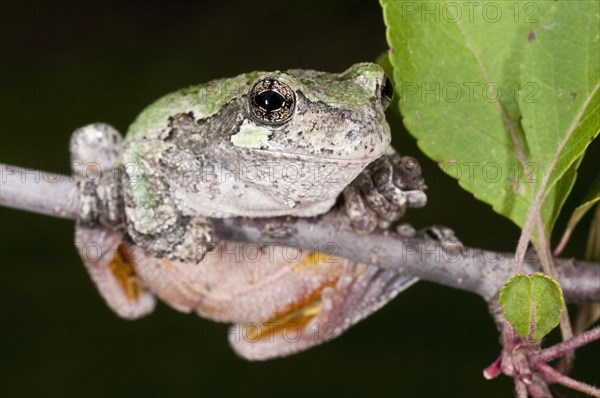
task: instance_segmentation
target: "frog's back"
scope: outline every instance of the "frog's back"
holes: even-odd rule
[[[256,77],[257,72],[251,72],[231,78],[218,79],[205,83],[187,87],[163,96],[144,109],[136,118],[130,126],[126,135],[126,141],[137,141],[142,137],[149,139],[160,136],[168,126],[169,118],[180,113],[192,113],[195,120],[206,119],[214,115],[226,104],[232,100],[246,94],[251,83]]]

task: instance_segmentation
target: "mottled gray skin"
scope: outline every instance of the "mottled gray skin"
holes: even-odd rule
[[[356,231],[367,233],[380,226],[385,227],[403,215],[407,207],[422,207],[426,201],[419,163],[411,157],[400,157],[389,147],[390,133],[383,113],[390,101],[391,86],[378,65],[358,63],[340,75],[302,70],[282,72],[255,72],[184,89],[165,96],[144,110],[132,125],[124,141],[115,129],[105,124],[92,124],[76,130],[70,139],[73,171],[79,187],[79,211],[75,240],[84,265],[108,306],[124,319],[136,319],[153,311],[157,297],[179,311],[193,311],[212,320],[234,323],[228,337],[236,353],[249,360],[261,360],[288,355],[328,341],[384,305],[417,280],[413,276],[307,250],[290,257],[286,246],[269,246],[268,250],[249,243],[215,242],[210,218],[228,217],[311,216],[327,212],[338,200]],[[257,324],[261,332],[244,337],[244,330]],[[287,337],[288,326],[300,333],[294,342]],[[442,231],[431,236],[450,236]]]
[[[207,219],[237,216],[260,217],[289,215],[294,216],[312,216],[328,211],[344,191],[347,213],[356,229],[362,232],[372,231],[379,224],[392,221],[402,216],[406,207],[420,207],[425,204],[424,185],[417,161],[411,158],[401,158],[390,150],[384,155],[390,144],[390,132],[384,113],[390,99],[385,96],[386,78],[381,68],[374,63],[356,64],[340,75],[306,70],[291,70],[284,72],[254,72],[183,89],[161,98],[141,113],[129,129],[123,145],[123,187],[127,232],[133,242],[155,256],[197,263],[215,243],[213,230]],[[285,87],[293,97],[284,119],[274,123],[261,117],[254,99],[258,89],[252,87],[264,80]]]

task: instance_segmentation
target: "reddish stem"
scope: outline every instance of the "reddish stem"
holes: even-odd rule
[[[535,366],[537,371],[541,373],[545,380],[550,383],[557,383],[567,387],[574,390],[596,397],[600,397],[600,389],[590,385],[573,379],[557,371],[552,367],[545,363],[539,363]]]
[[[550,347],[543,349],[540,353],[535,356],[536,363],[546,363],[562,356],[569,352],[570,352],[593,341],[600,339],[600,326],[598,326],[570,339]]]

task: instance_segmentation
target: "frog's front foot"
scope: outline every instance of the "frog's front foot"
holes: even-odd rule
[[[462,254],[464,247],[463,243],[459,240],[452,229],[441,225],[432,225],[421,230],[414,234],[417,236],[427,241],[439,243],[444,250],[449,254]]]
[[[187,222],[183,236],[178,245],[174,248],[173,252],[169,253],[166,257],[170,259],[187,263],[199,263],[205,257],[206,253],[214,249],[216,244],[216,235],[212,223],[203,217],[196,217],[191,219]]]
[[[132,222],[134,218],[130,216],[128,227],[128,234],[134,243],[148,254],[157,258],[164,258],[175,261],[197,264],[201,262],[206,254],[215,248],[217,241],[213,225],[209,220],[203,217],[194,217],[176,216],[170,219],[165,219],[158,223],[152,224],[144,224]]]
[[[427,201],[425,192],[426,187],[421,172],[421,168],[417,160],[408,156],[402,157],[396,154],[382,156],[370,165],[344,190],[345,210],[353,227],[357,232],[364,233],[372,232],[377,226],[386,227],[392,222],[401,218],[404,214],[407,207],[418,208],[425,206]]]
[[[120,162],[122,151],[122,138],[119,132],[110,125],[102,123],[94,123],[79,128],[72,134],[70,142],[71,164],[73,175],[78,186],[79,194],[78,223],[93,227],[98,224],[118,228],[123,225],[123,200],[121,182],[121,177],[123,170]]]

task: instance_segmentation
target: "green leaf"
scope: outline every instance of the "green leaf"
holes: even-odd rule
[[[521,274],[514,275],[503,287],[499,297],[501,307],[506,318],[520,336],[536,340],[540,340],[559,324],[561,312],[564,306],[564,302],[561,289],[556,281],[544,274],[536,273],[531,275]]]
[[[533,305],[535,309],[533,339],[540,340],[559,324],[560,320],[560,314],[564,306],[564,299],[559,285],[556,281],[544,274],[533,274],[530,278],[532,283],[533,297]]]
[[[376,58],[375,63],[382,67],[387,76],[393,81],[393,69],[389,59],[389,56],[387,52],[383,52]]]
[[[555,255],[560,254],[566,245],[574,229],[583,217],[600,199],[600,173],[594,181],[583,199],[580,205],[575,208],[569,220],[559,243],[555,251]],[[590,230],[590,234],[593,234],[594,230]]]
[[[506,319],[511,324],[518,334],[527,337],[530,333],[530,328],[532,321],[532,308],[531,303],[532,299],[531,282],[527,275],[517,274],[510,279],[502,288],[499,298],[502,309]]]
[[[381,0],[385,20],[396,89],[405,126],[417,138],[420,148],[431,158],[438,161],[443,171],[457,179],[462,187],[522,227],[539,190],[545,184],[540,209],[546,230],[550,230],[575,180],[576,168],[587,145],[598,132],[600,123],[594,113],[598,105],[597,87],[599,76],[598,70],[597,3],[583,1],[560,3],[546,1],[477,3],[469,2],[411,2]],[[527,111],[525,124],[521,124],[523,105]],[[549,172],[546,183],[542,185],[543,176]],[[573,100],[571,87],[578,93]]]
[[[600,7],[598,1],[577,1],[573,2],[553,2],[547,13],[541,19],[541,24],[532,31],[525,55],[521,73],[521,87],[530,84],[539,89],[539,101],[527,101],[521,96],[520,107],[523,117],[522,121],[531,153],[531,158],[540,170],[539,188],[543,199],[553,205],[545,208],[551,209],[545,224],[545,231],[549,233],[568,192],[563,195],[553,195],[553,189],[559,180],[568,179],[563,184],[573,185],[575,174],[566,172],[572,165],[580,160],[585,150],[600,130],[600,42],[598,34],[598,26],[600,19]]]

